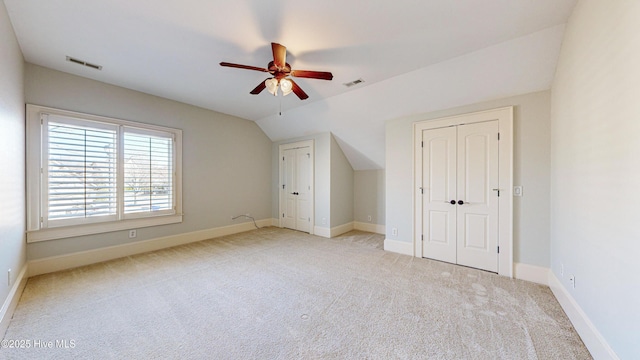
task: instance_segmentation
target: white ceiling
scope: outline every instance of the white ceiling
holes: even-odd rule
[[[4,0],[26,61],[43,66],[256,121],[266,134],[274,141],[325,131],[333,132],[355,170],[384,168],[384,123],[389,119],[550,88],[566,22],[577,0],[380,0],[358,1],[330,0],[238,0],[234,1],[208,0],[161,1],[157,0]],[[217,63],[224,61],[263,67],[272,59],[270,42],[278,42],[288,47],[287,60],[294,69],[330,71],[335,75],[333,81],[295,79],[311,98],[302,102],[294,95],[275,98],[266,92],[256,96],[248,94],[267,74],[254,71],[220,67]],[[66,55],[104,66],[100,72],[65,61]],[[360,78],[366,82],[348,89],[342,84]],[[281,106],[283,115],[276,115]]]

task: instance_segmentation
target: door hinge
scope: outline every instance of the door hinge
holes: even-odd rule
[[[421,146],[423,149],[424,145],[424,141],[421,141]]]
[[[282,160],[285,161],[285,157],[283,156]]]
[[[422,186],[421,188],[420,186],[421,194],[424,194],[424,190]]]
[[[285,216],[284,212],[282,215],[283,219]]]
[[[424,241],[424,235],[421,235],[421,241]]]
[[[498,255],[500,252],[500,248],[498,245],[497,250]]]
[[[308,219],[308,222],[310,222],[310,216]]]
[[[499,142],[500,139],[500,134],[499,132],[497,136]]]
[[[282,189],[285,189],[285,184],[283,184],[282,187]]]

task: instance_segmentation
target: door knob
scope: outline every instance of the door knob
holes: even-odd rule
[[[451,205],[455,205],[456,203],[456,201],[455,200],[451,200],[450,203]]]
[[[464,203],[464,201],[460,200],[458,202],[459,205],[463,205]]]

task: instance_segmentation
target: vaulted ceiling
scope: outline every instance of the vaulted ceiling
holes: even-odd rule
[[[398,0],[394,1],[286,0],[184,0],[180,1],[140,0],[4,0],[26,61],[54,69],[252,120],[274,141],[320,132],[332,131],[355,170],[384,168],[384,123],[390,119],[550,88],[566,22],[577,0]],[[266,79],[266,73],[221,67],[217,64],[222,61],[265,67],[271,59],[271,41],[287,46],[287,61],[295,69],[330,71],[335,75],[332,81],[295,79],[311,97],[303,102],[293,95],[274,97],[265,91],[259,95],[249,95],[250,90]],[[98,71],[66,61],[67,55],[104,67]],[[364,83],[348,88],[344,83],[363,78]]]

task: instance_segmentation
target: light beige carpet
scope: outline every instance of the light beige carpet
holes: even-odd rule
[[[590,359],[589,354],[548,287],[458,266],[382,251],[382,235],[354,231],[331,240],[279,228],[265,228],[258,230],[32,278],[28,283],[4,339],[31,340],[29,349],[0,349],[0,358],[19,359],[318,359]],[[43,346],[53,342],[53,349]]]

